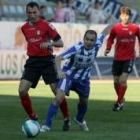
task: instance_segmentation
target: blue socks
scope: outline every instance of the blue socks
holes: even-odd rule
[[[50,128],[51,128],[53,120],[57,113],[57,111],[59,107],[51,103],[51,104],[49,108],[47,113],[45,125],[49,127]]]
[[[48,110],[46,118],[45,125],[49,127],[50,128],[51,128],[53,121],[53,120],[57,113],[59,106],[57,106],[51,103],[51,104]],[[80,122],[83,122],[84,121],[84,117],[87,111],[87,105],[83,106],[79,104],[77,106],[78,113],[77,111],[76,119]]]
[[[76,116],[76,118],[79,122],[83,122],[84,121],[84,117],[87,111],[87,105],[83,106],[79,104],[78,103],[77,108],[78,112]]]

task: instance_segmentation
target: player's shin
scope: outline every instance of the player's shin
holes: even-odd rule
[[[116,92],[117,96],[119,93],[119,83],[114,83],[114,88]]]
[[[63,115],[64,119],[69,119],[69,111],[66,99],[64,98],[65,99],[61,102],[60,107],[61,111]]]
[[[119,94],[118,98],[117,103],[120,103],[121,104],[124,98],[125,93],[127,88],[127,85],[120,85],[119,90]]]
[[[28,94],[29,93],[23,95],[19,98],[21,98],[21,102],[23,107],[28,115],[30,119],[37,120],[38,118],[38,117],[34,110],[32,106],[32,103],[30,98]]]
[[[52,102],[49,108],[47,113],[45,125],[49,127],[50,128],[51,128],[53,120],[57,113],[58,107],[58,106],[53,104]]]
[[[78,103],[77,108],[78,112],[77,113],[76,118],[79,122],[83,122],[84,121],[84,117],[87,111],[87,105],[82,105]]]

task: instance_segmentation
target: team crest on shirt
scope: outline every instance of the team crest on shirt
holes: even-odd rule
[[[129,31],[129,35],[132,35],[132,31]]]
[[[41,33],[40,29],[39,31],[38,29],[36,32],[37,35],[40,35]]]

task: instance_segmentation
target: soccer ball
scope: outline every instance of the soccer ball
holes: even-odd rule
[[[27,120],[23,123],[22,128],[22,130],[27,137],[31,138],[37,136],[40,132],[40,126],[38,122],[33,120]]]

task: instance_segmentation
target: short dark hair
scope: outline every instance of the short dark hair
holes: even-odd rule
[[[97,37],[97,32],[93,30],[87,30],[84,35],[84,39],[85,37],[87,34],[87,33],[91,34],[95,34],[96,39]]]
[[[45,5],[41,5],[40,8],[41,9],[46,8],[46,6]]]
[[[96,4],[102,5],[100,4],[102,3],[97,0],[93,3]]]
[[[26,12],[28,7],[33,7],[31,8],[36,7],[39,9],[39,7],[38,3],[34,2],[29,2],[26,6]]]
[[[131,8],[126,6],[124,6],[120,8],[120,14],[126,14],[130,16],[131,16]]]

